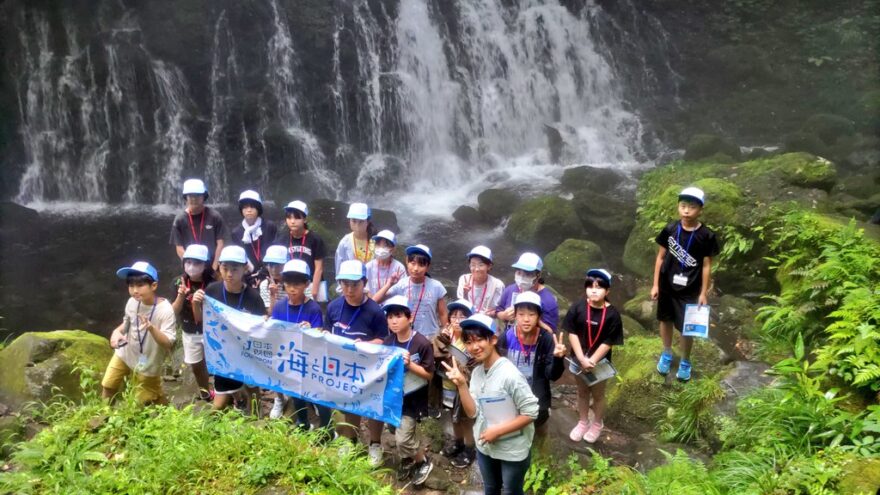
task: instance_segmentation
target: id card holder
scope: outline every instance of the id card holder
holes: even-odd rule
[[[686,275],[682,274],[676,274],[674,275],[673,276],[673,281],[672,281],[674,285],[682,286],[686,286],[688,281],[688,277]]]
[[[137,372],[141,372],[146,368],[147,364],[147,359],[146,355],[142,354],[139,355],[137,366],[136,369]]]

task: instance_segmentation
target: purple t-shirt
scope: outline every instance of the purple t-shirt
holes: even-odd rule
[[[542,311],[542,315],[541,320],[553,329],[554,333],[557,330],[559,317],[557,300],[550,290],[545,287],[536,293],[541,297]],[[510,284],[503,291],[496,310],[500,312],[505,310],[513,305],[513,299],[514,295],[520,292],[516,284]]]

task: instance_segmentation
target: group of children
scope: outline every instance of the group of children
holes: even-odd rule
[[[238,202],[243,222],[233,230],[228,246],[222,217],[205,203],[209,194],[201,180],[189,179],[182,188],[187,208],[174,219],[171,236],[184,272],[172,282],[176,296],[172,302],[157,296],[159,275],[150,263],[139,261],[116,272],[127,282],[130,296],[122,323],[112,332],[110,342],[115,351],[102,382],[104,396],[109,399],[117,392],[126,376],[133,375],[138,400],[147,403],[165,403],[159,372],[181,326],[185,364],[190,366],[199,388],[199,396],[221,410],[234,400],[256,404],[257,388],[216,374],[212,386],[205,362],[201,315],[205,295],[238,310],[299,324],[304,328],[318,328],[353,340],[403,348],[405,369],[415,387],[404,391],[402,421],[394,431],[400,461],[399,479],[412,478],[415,485],[425,482],[434,465],[416,437],[416,426],[423,418],[439,417],[439,408],[449,409],[455,438],[440,452],[456,467],[467,467],[476,459],[488,493],[522,493],[534,432],[549,420],[551,401],[550,383],[561,378],[566,368],[579,377],[612,360],[612,347],[623,344],[622,319],[608,299],[613,277],[607,270],[595,267],[586,272],[583,295],[570,306],[561,324],[568,337],[558,333],[559,309],[553,293],[544,285],[542,259],[527,251],[513,265],[515,283],[506,286],[491,274],[493,258],[491,249],[478,245],[466,254],[469,272],[459,277],[455,300],[447,304],[445,287],[429,275],[433,255],[429,247],[420,243],[405,248],[405,264],[393,258],[398,241],[392,231],[374,232],[369,206],[353,202],[347,214],[351,231],[340,242],[334,255],[338,297],[330,301],[324,276],[325,244],[308,226],[308,205],[294,200],[285,207],[285,225],[280,229],[263,217],[262,199],[255,191],[243,191]],[[682,329],[685,304],[706,304],[712,255],[719,253],[715,234],[697,220],[705,200],[702,190],[687,187],[679,197],[679,221],[667,225],[655,240],[659,245],[651,296],[657,300],[663,349],[656,369],[664,375],[670,372],[672,328]],[[570,440],[594,443],[603,431],[606,381],[576,380],[579,420],[570,433]],[[294,397],[295,422],[310,428],[309,409],[315,409],[319,427],[330,429],[332,410]],[[382,464],[381,422],[368,419],[369,459],[376,466]],[[335,428],[339,435],[357,441],[361,418],[348,412]],[[691,379],[690,338],[682,338],[678,379]],[[277,393],[269,417],[281,418],[288,402],[285,396]]]

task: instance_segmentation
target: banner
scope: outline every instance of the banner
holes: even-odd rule
[[[398,426],[401,418],[404,378],[403,349],[392,347],[358,342],[323,332],[319,329],[302,329],[299,325],[242,312],[206,296],[203,310],[205,357],[209,372],[262,388],[301,398],[308,401]]]

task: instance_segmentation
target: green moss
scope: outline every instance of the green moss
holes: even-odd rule
[[[803,131],[816,134],[825,144],[832,145],[841,137],[854,134],[854,123],[849,119],[838,115],[830,114],[813,114],[806,120],[802,129]]]
[[[557,196],[548,195],[533,199],[525,203],[514,211],[505,230],[506,236],[514,242],[525,247],[537,249],[545,252],[549,251],[566,239],[578,235],[583,231],[571,202]]]
[[[696,134],[690,138],[687,145],[684,158],[690,161],[700,160],[720,153],[737,160],[742,156],[738,146],[725,140],[720,136],[712,134]]]
[[[621,318],[625,337],[636,336],[642,336],[647,337],[651,335],[649,331],[645,329],[643,325],[633,318],[625,314],[621,314]]]
[[[656,311],[656,304],[651,300],[650,293],[650,287],[643,287],[637,292],[635,296],[624,304],[624,311],[640,322],[645,325],[653,325],[656,321],[655,315]]]
[[[582,279],[589,268],[599,267],[602,263],[603,259],[601,248],[593,242],[579,239],[567,239],[544,258],[544,268],[549,277],[565,280],[575,280]]]
[[[867,494],[874,494],[880,486],[880,459],[857,459],[847,464],[841,477],[839,484],[840,494],[846,494],[858,495]]]
[[[630,271],[642,277],[651,277],[654,269],[654,263],[657,253],[658,247],[654,240],[657,233],[651,226],[649,222],[646,221],[640,216],[635,226],[628,237],[624,247],[623,258],[623,264]]]
[[[479,194],[477,198],[479,213],[485,220],[492,223],[500,221],[503,218],[510,215],[522,201],[518,194],[508,189],[487,189]]]

